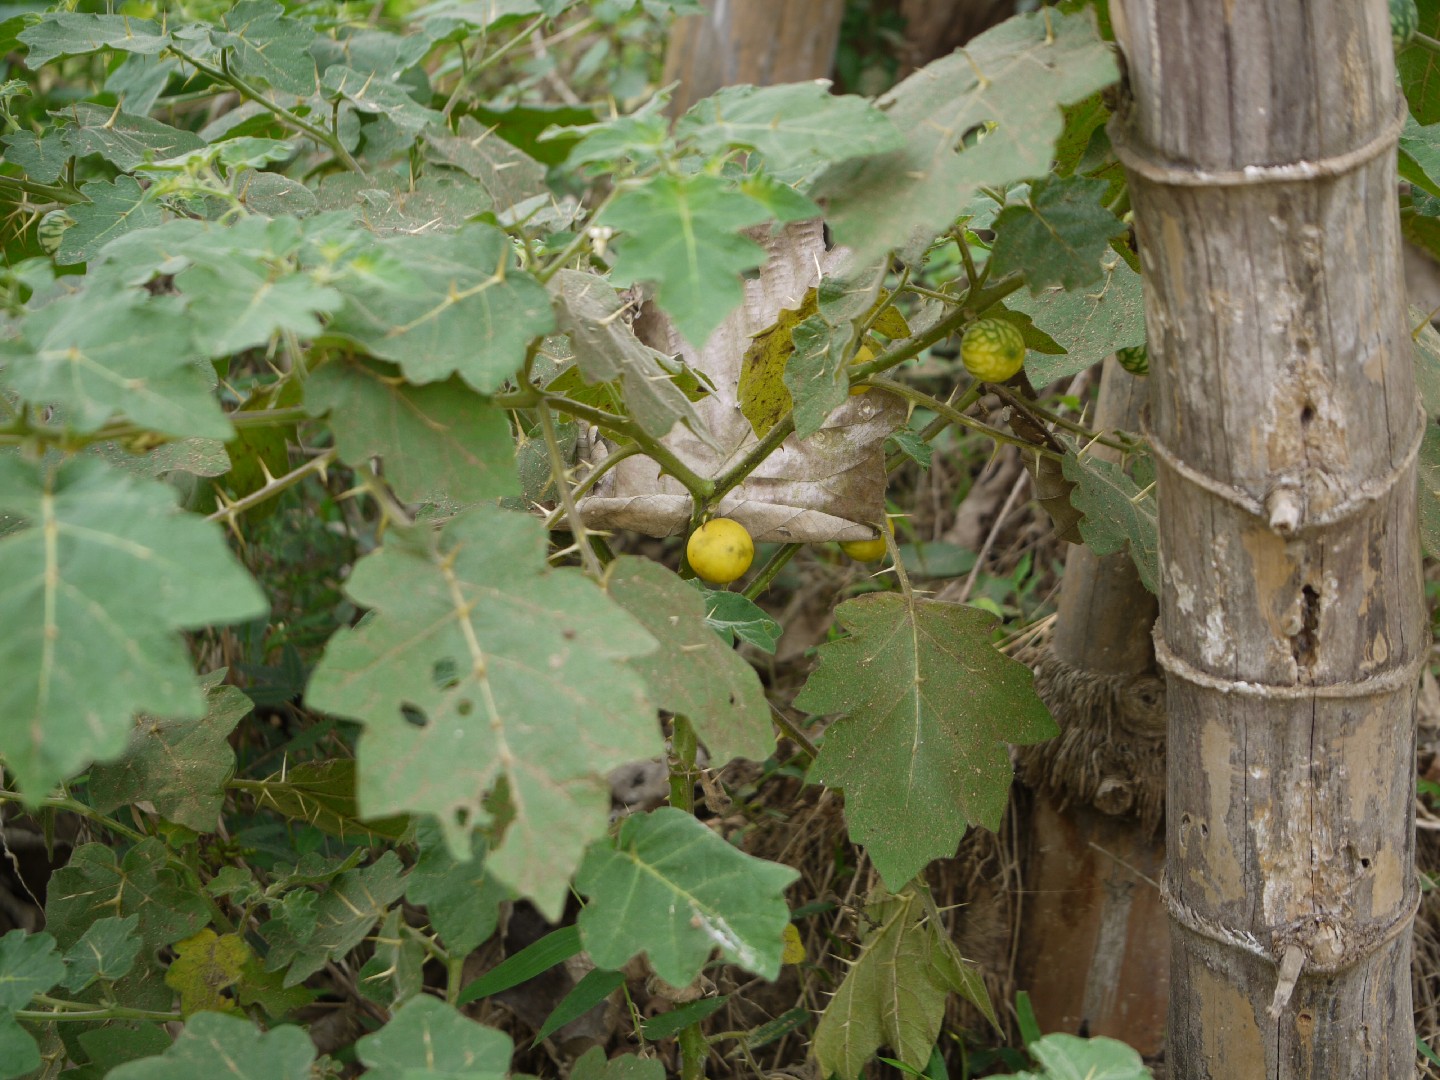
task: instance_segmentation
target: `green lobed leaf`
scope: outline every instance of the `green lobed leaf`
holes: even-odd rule
[[[69,207],[67,212],[75,223],[62,234],[55,258],[59,265],[72,265],[89,261],[109,242],[134,230],[152,227],[161,223],[162,215],[159,204],[148,198],[135,178],[121,175],[112,182],[96,180],[81,185],[80,191],[90,201]]]
[[[739,757],[761,762],[774,752],[775,740],[763,687],[754,669],[706,625],[703,597],[669,569],[649,559],[622,555],[608,566],[605,587],[612,598],[657,638],[659,650],[629,662],[645,681],[651,701],[660,708],[690,718],[717,766]]]
[[[793,868],[745,855],[691,815],[669,806],[625,818],[616,839],[592,844],[576,879],[576,888],[590,899],[579,915],[581,934],[590,957],[600,968],[621,969],[636,953],[645,952],[658,977],[675,986],[688,986],[717,948],[725,959],[769,980],[777,977],[781,965],[782,933],[790,918],[782,892],[799,876]]]
[[[377,238],[364,245],[331,284],[346,298],[326,332],[353,341],[377,357],[398,363],[409,381],[420,384],[442,380],[455,373],[478,392],[491,394],[520,369],[529,342],[554,328],[547,292],[533,278],[514,267],[510,237],[489,225],[474,224],[453,235],[398,236]]]
[[[172,1038],[163,1026],[157,1023],[133,1023],[128,1025],[112,1024],[80,1032],[75,1038],[87,1055],[89,1063],[102,1077],[115,1067],[126,1062],[162,1054],[172,1045]]]
[[[576,1060],[570,1072],[570,1080],[664,1080],[665,1075],[663,1062],[653,1058],[643,1059],[631,1054],[623,1054],[607,1061],[603,1048],[596,1046],[587,1051]]]
[[[358,1056],[367,1067],[366,1080],[405,1080],[430,1074],[465,1076],[477,1080],[500,1080],[508,1074],[513,1045],[509,1035],[466,1018],[452,1007],[431,996],[421,995],[403,1005],[381,1029],[358,1040],[355,1045]]]
[[[1026,372],[1034,386],[1045,386],[1097,364],[1116,351],[1146,342],[1141,277],[1113,252],[1102,257],[1103,277],[1095,284],[1071,291],[1052,288],[1033,296],[1024,291],[1011,295],[1006,304],[1033,321],[1033,327],[1067,350],[1062,355],[1032,354],[1027,357]],[[1027,339],[1027,348],[1034,348]]]
[[[569,877],[586,843],[607,831],[610,799],[606,773],[622,764],[659,752],[659,730],[641,680],[624,662],[656,648],[652,636],[575,569],[546,570],[544,524],[524,515],[482,505],[459,515],[438,532],[424,526],[391,530],[383,547],[358,563],[346,589],[355,602],[376,612],[366,624],[336,633],[313,676],[307,698],[309,706],[359,720],[364,726],[359,748],[361,810],[370,816],[404,811],[435,815],[457,857],[469,854],[471,831],[493,819],[495,808],[482,797],[498,787],[508,804],[505,838],[488,856],[495,875],[535,901],[548,916],[559,916]]]
[[[360,943],[406,888],[404,869],[395,851],[388,850],[369,866],[346,872],[335,879],[314,905],[314,929],[302,938],[293,927],[282,922],[267,923],[265,928],[271,948],[266,961],[267,971],[286,971],[284,986],[291,987],[301,983],[331,960],[339,960]]]
[[[80,157],[90,154],[97,154],[125,173],[145,163],[174,157],[204,148],[205,142],[192,132],[174,127],[153,119],[86,102],[78,102],[56,116],[71,122],[60,131],[71,154]],[[90,195],[87,184],[81,191]]]
[[[827,219],[838,239],[867,261],[888,249],[906,244],[917,230],[929,237],[943,231],[964,209],[979,186],[1007,187],[1017,181],[1047,174],[1064,122],[1059,106],[1082,99],[1115,80],[1118,74],[1112,48],[1101,39],[1089,11],[1066,16],[1049,9],[1013,17],[970,41],[964,49],[925,66],[881,98],[879,103],[906,140],[902,150],[833,166],[819,177],[810,194],[830,201]]]
[[[361,969],[356,988],[367,998],[391,1007],[397,1007],[423,991],[423,969],[428,955],[418,932],[407,925],[404,912],[397,906],[389,912],[375,937],[374,953]]]
[[[533,196],[548,193],[544,164],[502,139],[503,131],[493,131],[472,117],[462,117],[453,136],[443,127],[428,127],[423,134],[428,159],[461,170],[479,183],[497,208],[512,207]]]
[[[1022,205],[1009,205],[994,219],[995,238],[992,254],[992,273],[999,275],[1022,272],[1032,295],[1054,285],[1071,291],[1090,284],[1102,276],[1101,256],[1109,249],[1109,239],[1125,232],[1127,227],[1100,202],[1108,189],[1106,181],[1076,177],[1062,179],[1044,178],[1032,182]]]
[[[249,81],[257,81],[281,91],[302,96],[314,94],[316,86],[316,66],[309,48],[316,39],[315,31],[304,22],[286,16],[281,5],[271,0],[240,0],[221,17],[225,30],[212,29],[209,34],[215,46],[226,50],[229,71]]]
[[[398,840],[409,828],[408,818],[399,816],[362,820],[356,801],[357,768],[354,760],[347,757],[307,761],[297,765],[288,765],[279,773],[252,787],[258,805],[342,839],[363,839],[373,842],[380,839]]]
[[[485,864],[486,844],[480,836],[473,836],[470,859],[457,859],[450,851],[437,825],[426,821],[418,829],[419,857],[407,880],[406,899],[411,903],[425,907],[432,926],[451,955],[467,955],[493,935],[498,925],[501,903],[512,898],[510,891],[489,872]]]
[[[85,844],[74,851],[68,864],[55,872],[48,886],[45,909],[47,929],[67,952],[84,939],[91,926],[104,918],[138,916],[138,934],[144,945],[153,951],[194,934],[210,919],[211,909],[170,864],[163,842],[149,837],[128,850],[118,862],[114,851],[99,843]]]
[[[1440,196],[1440,124],[1423,127],[1416,122],[1413,116],[1407,116],[1405,125],[1399,139],[1399,171],[1401,178],[1422,189],[1432,196]]]
[[[1420,528],[1424,550],[1433,556],[1440,552],[1440,427],[1432,420],[1427,425],[1419,456]]]
[[[847,636],[819,647],[820,661],[794,705],[815,714],[842,714],[828,729],[809,779],[845,789],[846,815],[852,839],[864,846],[887,885],[898,889],[935,858],[952,856],[970,823],[998,830],[1013,774],[1007,745],[1033,743],[1052,736],[1058,731],[1046,708],[1035,694],[1029,669],[998,652],[989,640],[995,617],[979,609],[892,593],[874,593],[841,603],[835,617]]]
[[[97,979],[109,982],[122,978],[130,972],[143,944],[138,934],[139,915],[133,914],[123,917],[107,917],[98,919],[87,927],[81,937],[65,954],[66,972],[63,985],[73,993],[80,991]]]
[[[33,1036],[8,1012],[0,1012],[0,1080],[7,1080],[32,1075],[42,1064],[39,1048]]]
[[[484,189],[467,179],[443,170],[436,170],[411,182],[393,173],[373,174],[363,177],[354,172],[332,173],[321,180],[315,197],[321,210],[349,211],[372,233],[417,236],[422,233],[428,234],[427,242],[433,242],[436,230],[457,230],[477,216],[493,209],[492,199]],[[366,278],[372,269],[367,260],[362,260]],[[371,285],[384,285],[383,278],[377,278]]]
[[[587,383],[619,381],[629,413],[647,433],[658,438],[665,436],[678,421],[699,434],[708,431],[682,389],[672,380],[667,357],[640,342],[622,315],[622,305],[612,286],[594,274],[561,269],[551,280],[549,288],[555,304],[557,329],[571,336],[577,363]]]
[[[21,169],[29,180],[41,183],[54,183],[60,176],[73,151],[64,134],[64,129],[51,128],[41,132],[24,129],[4,136],[0,141],[4,145],[3,160]]]
[[[701,588],[704,601],[706,622],[726,644],[733,644],[737,638],[773,656],[783,629],[777,621],[751,600],[740,593],[722,589],[707,589]]]
[[[390,81],[389,77],[354,70],[343,65],[337,64],[326,69],[321,79],[322,89],[328,97],[343,99],[360,112],[384,115],[404,131],[417,133],[429,125],[443,123],[443,114],[417,103],[407,87]]]
[[[165,720],[141,716],[119,758],[91,768],[88,790],[92,807],[106,814],[124,805],[148,800],[162,817],[200,833],[214,832],[225,797],[225,782],[233,772],[236,760],[227,737],[253,705],[237,687],[220,685],[208,690],[205,715],[198,719]]]
[[[1041,1073],[1028,1072],[1008,1075],[996,1080],[1149,1080],[1153,1074],[1144,1064],[1138,1052],[1118,1040],[1102,1037],[1088,1039],[1058,1032],[1028,1043],[1025,1050],[1042,1066]]]
[[[203,1011],[230,1012],[236,1007],[234,1001],[223,992],[240,982],[246,966],[254,957],[242,936],[233,933],[218,935],[208,926],[197,934],[173,945],[176,956],[166,971],[165,983],[179,994],[181,1012],[186,1016]]]
[[[314,371],[305,386],[306,408],[317,416],[329,412],[328,421],[342,460],[358,467],[377,455],[384,460],[386,480],[404,500],[416,503],[441,494],[461,504],[521,494],[514,461],[514,441],[506,414],[455,377],[425,386],[413,386],[401,379],[392,365],[357,357],[335,359]]]
[[[688,176],[659,175],[620,194],[600,219],[625,234],[617,239],[612,281],[619,286],[654,281],[658,303],[671,318],[680,334],[697,349],[743,298],[741,274],[763,262],[763,249],[739,231],[767,220],[766,207],[716,177],[700,174]]]
[[[84,14],[70,11],[53,11],[41,15],[38,22],[21,32],[17,38],[29,48],[25,63],[32,71],[60,56],[81,55],[103,50],[112,50],[149,55],[157,54],[169,44],[169,37],[156,22],[127,15]]]
[[[131,1061],[110,1071],[106,1080],[194,1080],[198,1077],[216,1075],[217,1067],[223,1062],[227,1080],[309,1080],[315,1049],[304,1029],[296,1026],[283,1026],[264,1033],[247,1020],[213,1012],[201,1012],[190,1018],[173,1044],[160,1056]]]
[[[764,87],[742,85],[725,87],[698,102],[676,123],[676,139],[691,141],[701,153],[712,157],[733,148],[759,151],[772,169],[783,172],[812,169],[820,164],[899,150],[904,140],[889,119],[862,96],[832,94],[825,82],[817,80]]]
[[[98,288],[57,300],[31,313],[21,324],[21,338],[7,342],[0,356],[0,384],[28,401],[58,406],[64,427],[82,433],[91,433],[119,415],[141,427],[168,434],[224,439],[232,430],[211,391],[212,370],[198,366],[202,359],[193,342],[189,319],[175,297],[148,297],[143,290]]]
[[[912,886],[899,894],[873,897],[866,910],[870,929],[860,953],[827,1006],[816,1030],[813,1050],[823,1075],[837,1075],[843,1080],[856,1080],[879,1048],[888,1046],[904,1065],[917,1072],[927,1065],[940,1030],[950,992],[959,992],[975,1003],[992,1022],[996,1019],[978,972],[968,969],[942,926],[928,916],[923,899]]]
[[[269,610],[264,597],[224,544],[219,528],[178,510],[170,486],[134,477],[92,458],[76,458],[53,469],[37,468],[16,457],[0,457],[0,512],[10,512],[32,524],[0,538],[0,610],[6,611],[6,633],[0,636],[0,752],[28,798],[37,798],[90,761],[120,754],[128,740],[135,711],[180,718],[204,716],[205,704],[180,630],[255,618]]]
[[[1071,503],[1085,515],[1079,526],[1085,542],[1096,555],[1104,556],[1128,548],[1143,584],[1151,593],[1158,593],[1159,576],[1157,507],[1153,491],[1146,491],[1116,463],[1090,456],[1072,454],[1065,454],[1063,462],[1064,477],[1076,485],[1071,495]]]
[[[49,933],[30,933],[21,929],[13,929],[0,938],[0,1013],[24,1008],[36,994],[44,993],[64,978],[66,972],[63,960],[55,951],[56,941]]]

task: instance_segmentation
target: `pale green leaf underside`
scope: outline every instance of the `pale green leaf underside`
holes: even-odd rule
[[[838,238],[865,259],[906,243],[918,229],[928,236],[943,231],[964,209],[981,184],[1003,189],[1018,180],[1045,175],[1064,125],[1059,105],[1079,100],[1115,80],[1118,74],[1112,48],[1100,38],[1090,11],[1066,16],[1047,9],[1009,19],[966,44],[964,49],[925,66],[883,97],[879,104],[906,139],[905,149],[835,166],[821,177],[810,194],[831,199],[828,219]]]
[[[659,976],[674,986],[687,986],[717,948],[725,958],[766,979],[775,979],[780,969],[783,930],[790,917],[782,892],[798,875],[793,868],[747,856],[689,814],[668,806],[626,819],[615,841],[593,844],[577,878],[577,887],[590,898],[579,919],[585,947],[598,967],[617,969],[642,950]]]
[[[331,361],[314,373],[305,386],[307,407],[316,415],[329,411],[329,423],[343,461],[357,466],[376,456],[383,458],[386,479],[403,499],[417,503],[440,495],[462,504],[521,493],[514,462],[514,442],[507,416],[456,378],[418,387],[397,378],[393,366],[357,358]]]
[[[213,1012],[201,1012],[191,1017],[173,1045],[162,1055],[121,1064],[107,1074],[108,1080],[194,1080],[198,1077],[223,1075],[229,1080],[308,1080],[315,1049],[304,1029],[296,1026],[281,1026],[270,1032],[262,1032],[248,1020]]]
[[[738,757],[761,762],[775,750],[768,703],[756,671],[706,624],[703,597],[668,569],[649,559],[624,555],[610,565],[605,584],[611,596],[655,636],[661,647],[655,652],[631,661],[631,666],[643,676],[653,702],[659,707],[687,717],[694,723],[716,766]]]
[[[460,1014],[456,1009],[432,996],[421,995],[406,1003],[381,1030],[359,1039],[356,1044],[357,1054],[369,1069],[364,1075],[371,1080],[405,1080],[407,1076],[432,1074],[499,1078],[507,1074],[513,1047],[510,1037],[502,1032],[482,1025]]]
[[[557,916],[570,878],[586,843],[603,834],[608,823],[610,769],[660,752],[659,728],[642,682],[623,662],[656,648],[652,636],[575,569],[546,570],[543,522],[483,505],[454,519],[437,533],[424,526],[389,532],[384,547],[359,563],[347,587],[352,599],[376,613],[361,626],[335,634],[306,694],[311,706],[357,719],[365,725],[359,748],[359,802],[366,817],[402,812],[434,814],[457,856],[469,857],[471,831],[492,819],[484,795],[502,783],[514,816],[488,862],[497,876]]]
[[[126,745],[136,711],[178,718],[203,716],[206,705],[179,630],[258,617],[269,609],[263,595],[225,546],[219,527],[178,510],[170,486],[130,475],[94,458],[75,459],[53,470],[36,468],[16,457],[0,457],[0,507],[31,524],[0,539],[0,611],[6,612],[6,632],[0,635],[0,751],[28,797],[38,797],[92,760],[114,757]]]

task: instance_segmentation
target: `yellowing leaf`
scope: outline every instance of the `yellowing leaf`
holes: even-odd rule
[[[242,937],[235,934],[218,935],[208,927],[195,935],[175,944],[177,957],[166,972],[164,982],[181,995],[181,1011],[186,1016],[202,1011],[232,1012],[236,1007],[234,1000],[224,995],[224,991],[239,982],[252,953]]]
[[[807,957],[807,953],[797,927],[792,923],[787,923],[782,933],[783,945],[781,959],[782,965],[797,965],[803,963]]]
[[[797,309],[782,311],[774,325],[754,335],[743,360],[738,387],[741,410],[758,437],[762,437],[791,410],[792,400],[783,378],[787,364],[795,348],[793,336],[795,326],[817,311],[817,289],[810,288]]]

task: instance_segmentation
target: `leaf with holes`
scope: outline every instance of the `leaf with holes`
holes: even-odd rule
[[[840,604],[835,615],[846,636],[819,647],[820,663],[793,704],[814,714],[842,714],[828,729],[809,779],[845,790],[846,816],[852,839],[864,846],[886,883],[896,889],[916,875],[931,859],[952,856],[970,823],[998,830],[1013,776],[1008,745],[1033,743],[1057,734],[1053,719],[1033,690],[1030,669],[1000,653],[990,641],[995,617],[979,609],[893,593],[874,593]]]
[[[618,971],[637,953],[645,952],[657,975],[673,986],[688,986],[717,948],[725,959],[769,980],[777,977],[781,964],[784,930],[790,915],[782,893],[799,875],[793,868],[746,855],[689,814],[667,806],[625,819],[615,840],[592,844],[575,884],[589,899],[578,921],[587,952],[598,966]]]
[[[0,456],[0,507],[31,524],[0,537],[0,611],[5,611],[5,632],[0,635],[0,753],[28,798],[36,799],[92,760],[114,757],[127,744],[136,711],[177,718],[204,716],[205,704],[181,630],[254,618],[269,610],[263,596],[226,547],[218,527],[179,511],[169,485],[133,477],[94,458],[76,458],[53,469],[33,466],[17,456]]]
[[[676,139],[692,141],[703,154],[719,154],[732,147],[759,151],[772,169],[786,173],[811,169],[825,163],[898,150],[904,144],[900,134],[884,113],[860,96],[832,94],[827,84],[819,80],[762,87],[746,85],[724,87],[696,104],[676,125]]]
[[[927,237],[944,231],[983,185],[1002,189],[1017,181],[1047,174],[1064,122],[1059,106],[1081,99],[1116,80],[1118,73],[1112,47],[1101,39],[1090,11],[1062,16],[1050,8],[1010,19],[970,41],[965,48],[925,66],[883,96],[878,103],[906,139],[903,149],[833,166],[820,176],[809,195],[829,200],[827,220],[839,239],[866,261],[906,242],[919,230]]]
[[[488,855],[495,875],[537,902],[548,916],[558,916],[567,892],[566,883],[586,844],[607,831],[610,797],[606,774],[614,767],[661,752],[658,727],[642,681],[625,663],[656,648],[654,638],[576,569],[547,570],[545,525],[530,517],[484,505],[460,515],[437,532],[426,526],[391,530],[382,549],[358,562],[346,589],[355,602],[376,612],[365,624],[335,634],[312,679],[306,701],[313,707],[356,719],[364,725],[359,747],[359,800],[366,816],[403,812],[435,815],[457,857],[469,856],[471,831],[501,817],[505,836]]]

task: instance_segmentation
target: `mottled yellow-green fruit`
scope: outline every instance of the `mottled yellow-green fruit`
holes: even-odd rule
[[[978,380],[995,383],[1005,382],[1022,369],[1026,352],[1024,340],[1018,328],[1004,319],[988,318],[973,322],[963,335],[961,343],[961,358],[968,372]]]
[[[1143,344],[1117,350],[1116,357],[1121,367],[1132,374],[1139,376],[1148,375],[1149,369],[1147,345]]]
[[[726,518],[714,518],[696,529],[688,539],[686,550],[689,565],[701,579],[713,584],[727,584],[741,577],[750,567],[754,554],[753,540],[745,528],[736,521]]]
[[[887,542],[884,535],[868,540],[840,542],[840,546],[843,552],[852,559],[859,562],[873,562],[882,559],[887,551]],[[887,518],[885,525],[887,533],[893,531]]]

